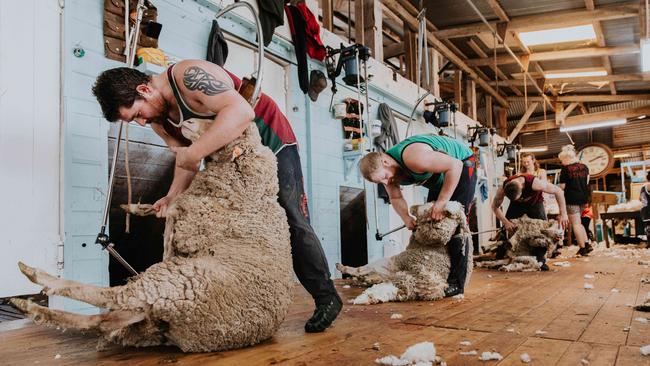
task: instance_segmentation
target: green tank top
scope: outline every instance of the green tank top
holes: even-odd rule
[[[429,172],[423,173],[412,172],[405,164],[402,157],[403,152],[406,147],[414,143],[424,143],[430,146],[434,150],[448,155],[461,161],[466,159],[473,155],[472,150],[457,140],[447,137],[431,134],[423,134],[409,137],[399,143],[385,152],[397,161],[407,177],[398,183],[401,185],[422,184],[432,178],[433,180],[426,186],[433,187],[437,187],[441,186],[444,180],[444,174],[435,174],[437,177],[432,177],[434,174]]]

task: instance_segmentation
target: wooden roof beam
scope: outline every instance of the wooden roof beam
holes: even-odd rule
[[[586,94],[578,95],[563,95],[555,97],[551,97],[552,100],[559,102],[578,102],[582,103],[587,102],[619,102],[639,100],[650,100],[650,94],[618,94],[614,95],[608,94],[598,94],[592,95]],[[509,102],[523,101],[525,97],[508,97]],[[533,96],[529,96],[527,101],[541,101],[542,97]]]
[[[579,9],[575,10],[564,10],[530,15],[511,18],[507,30],[516,32],[533,31],[581,25],[593,23],[595,21],[626,18],[639,16],[639,4],[624,4],[622,5],[604,6],[596,8],[595,10]],[[439,39],[465,37],[471,36],[483,32],[490,32],[488,27],[483,22],[478,22],[435,31],[433,35]],[[497,21],[493,21],[489,23],[496,28]]]
[[[605,46],[606,44],[604,33],[602,29],[601,23],[598,21],[594,21],[592,24],[597,38],[597,42],[600,47]],[[603,64],[609,75],[613,74],[613,71],[610,60],[609,55],[602,55],[602,60]],[[588,10],[595,10],[594,0],[585,0],[585,5]],[[615,82],[610,82],[609,85],[611,94],[617,94]]]
[[[639,53],[639,44],[626,45],[603,47],[591,47],[543,52],[537,52],[529,54],[529,61],[542,61],[592,57],[624,54]],[[494,57],[482,57],[475,59],[470,59],[465,62],[470,66],[491,66],[495,61]],[[516,63],[510,55],[498,55],[495,62],[499,65]],[[520,58],[527,54],[518,54]]]
[[[650,72],[644,73],[619,74],[600,76],[576,77],[546,79],[546,84],[562,84],[566,83],[570,84],[583,83],[591,83],[621,81],[650,81]],[[524,79],[520,78],[503,81],[509,85],[518,86],[523,86],[525,81]],[[490,82],[491,85],[494,85],[494,82]]]
[[[493,88],[473,70],[457,55],[450,50],[446,45],[433,35],[435,28],[431,22],[427,20],[427,39],[430,44],[443,55],[471,78],[476,81],[478,85],[488,93],[494,97],[496,102],[503,107],[507,107],[508,103],[504,96],[500,94]],[[418,28],[418,23],[415,18],[417,11],[407,0],[382,0],[382,2],[388,9],[394,13],[415,32]],[[411,13],[415,10],[415,14]]]
[[[646,115],[650,114],[650,106],[644,106],[635,108],[610,111],[585,114],[566,118],[565,121],[564,126],[571,126],[609,120],[624,118],[634,118],[644,114]],[[521,133],[533,132],[556,129],[560,128],[561,126],[556,125],[555,120],[545,120],[540,122],[528,124],[521,130]]]

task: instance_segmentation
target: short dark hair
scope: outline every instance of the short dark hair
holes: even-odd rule
[[[518,198],[520,195],[522,191],[522,190],[521,186],[514,180],[510,180],[512,181],[507,182],[504,187],[504,193],[507,198],[512,201]]]
[[[110,69],[103,72],[98,76],[96,82],[92,88],[92,93],[97,99],[100,105],[105,118],[113,123],[119,119],[119,110],[121,107],[130,108],[139,95],[136,89],[138,85],[147,84],[150,80],[150,76],[132,68],[122,67]]]

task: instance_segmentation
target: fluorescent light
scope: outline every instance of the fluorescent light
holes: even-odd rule
[[[578,26],[527,32],[520,32],[519,37],[526,46],[531,46],[543,44],[550,44],[588,40],[596,40],[596,35],[592,24]]]
[[[650,71],[650,38],[646,38],[646,39],[641,40],[640,44],[641,62],[641,68],[643,72],[647,72]]]
[[[536,147],[524,147],[519,150],[521,153],[532,152],[544,152],[548,151],[548,146],[540,146]]]
[[[544,75],[547,79],[562,78],[580,77],[601,76],[605,76],[609,73],[604,69],[602,70],[587,71],[573,72],[555,72],[545,73]]]
[[[646,115],[642,115],[636,118],[640,119],[645,119],[646,117]]]
[[[631,157],[631,154],[629,153],[617,153],[619,154],[614,154],[613,157],[616,158],[626,158]]]
[[[625,124],[628,121],[625,119],[617,119],[615,120],[603,121],[581,124],[565,126],[560,127],[560,132],[567,132],[579,130],[596,128],[612,126]]]

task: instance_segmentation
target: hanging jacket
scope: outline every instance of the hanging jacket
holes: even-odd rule
[[[218,22],[215,18],[212,22],[212,26],[209,37],[208,44],[206,60],[221,66],[225,64],[228,54],[228,48],[227,43],[218,23]]]
[[[323,61],[326,56],[326,50],[320,37],[320,26],[317,19],[304,2],[301,2],[296,5],[304,20],[305,24],[306,51],[310,58],[320,61]]]
[[[296,6],[286,5],[285,9],[288,19],[296,56],[298,71],[298,77],[300,88],[305,94],[308,92],[309,85],[308,72],[308,68],[306,56],[306,23],[300,11]]]
[[[264,46],[268,46],[272,39],[275,29],[279,26],[284,24],[284,0],[258,0],[259,15],[264,41]]]

